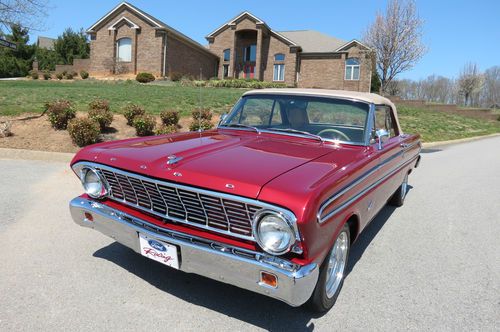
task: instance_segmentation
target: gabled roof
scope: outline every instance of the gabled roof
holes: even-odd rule
[[[105,15],[86,30],[87,33],[92,34],[96,33],[96,29],[100,27],[102,24],[106,23],[109,18],[119,10],[126,9],[130,11],[150,24],[153,28],[165,31],[170,33],[180,39],[190,44],[194,47],[200,50],[205,53],[209,54],[215,57],[215,55],[208,50],[203,46],[189,37],[154,17],[127,2],[121,2]],[[112,28],[125,19],[131,23],[134,28],[134,23],[124,17],[120,17],[117,21],[113,22],[110,28]]]
[[[258,25],[262,25],[266,27],[272,34],[288,43],[291,46],[299,46],[296,43],[280,33],[271,29],[265,22],[256,16],[247,11],[244,11],[219,27],[206,36],[206,40],[215,37],[218,33],[227,28],[231,26],[236,24],[236,22],[245,17],[246,17],[254,21]]]

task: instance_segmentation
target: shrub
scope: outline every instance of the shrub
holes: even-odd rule
[[[44,80],[48,80],[51,79],[51,75],[50,72],[46,71],[45,72],[44,70],[43,75]]]
[[[167,134],[176,133],[178,130],[177,125],[166,125],[164,124],[155,130],[155,135],[163,135]]]
[[[180,117],[179,112],[175,110],[167,110],[160,113],[160,118],[163,124],[167,126],[172,125],[178,126],[176,125],[178,124]]]
[[[183,78],[183,74],[178,72],[171,72],[169,76],[170,80],[175,82],[179,81]]]
[[[58,80],[62,80],[64,76],[62,73],[58,73],[57,72],[56,77]]]
[[[497,121],[500,121],[500,114],[497,119]]]
[[[89,73],[86,71],[85,70],[81,70],[80,73],[80,77],[83,79],[87,79],[89,77]]]
[[[258,80],[252,79],[227,79],[221,80],[215,79],[207,82],[205,86],[212,87],[235,88],[250,88],[254,89],[271,88],[285,88],[288,86],[284,83],[272,82],[263,82]]]
[[[98,122],[100,126],[101,132],[112,123],[113,119],[113,114],[110,109],[108,100],[96,99],[89,104],[90,111],[89,112],[89,118],[94,120]]]
[[[92,110],[105,110],[109,111],[110,109],[109,103],[107,100],[101,99],[96,99],[89,103],[89,108]]]
[[[142,115],[136,117],[133,122],[134,127],[136,131],[137,136],[146,136],[153,135],[156,124],[156,121],[154,117],[150,115]]]
[[[140,72],[142,73],[138,73],[136,77],[136,80],[141,83],[148,83],[154,81],[155,79],[154,75],[150,73],[144,72]]]
[[[63,76],[67,79],[70,80],[72,80],[74,77],[73,73],[67,73]]]
[[[48,113],[48,118],[50,123],[53,128],[59,130],[67,128],[68,122],[76,116],[76,112],[72,105],[70,101],[62,99],[56,100],[51,102],[47,102],[45,105],[46,112]]]
[[[8,137],[13,135],[11,128],[12,123],[9,121],[5,121],[7,122],[0,123],[0,138],[4,137]]]
[[[146,111],[142,107],[135,104],[129,104],[125,106],[123,114],[127,121],[127,125],[128,125],[132,126],[134,121],[135,117],[144,115]]]
[[[75,71],[73,69],[70,73],[73,77],[77,77],[78,75],[79,74]]]
[[[190,125],[190,131],[207,130],[213,128],[213,124],[208,120],[204,119],[200,120],[193,120],[193,121]]]
[[[192,111],[192,118],[195,120],[200,120],[198,119],[204,120],[211,121],[213,115],[211,111],[208,109],[196,109]]]
[[[70,121],[68,125],[68,131],[73,143],[80,147],[95,143],[98,141],[99,136],[100,132],[98,123],[92,119],[88,118],[75,118]]]
[[[31,72],[30,70],[30,75],[33,80],[37,80],[39,77],[39,73],[36,71],[32,70]]]
[[[68,72],[65,70],[62,72],[63,77],[64,76],[66,76]]]

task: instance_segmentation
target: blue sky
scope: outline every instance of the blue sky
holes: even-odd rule
[[[346,40],[361,37],[377,12],[385,9],[386,1],[360,0],[355,1],[319,0],[296,1],[228,0],[204,1],[130,0],[131,3],[201,43],[206,44],[204,36],[241,12],[247,10],[264,20],[276,31],[290,30],[313,29]],[[474,1],[450,0],[416,0],[421,18],[425,21],[423,38],[429,50],[422,60],[411,70],[400,75],[400,78],[420,79],[435,74],[450,77],[457,76],[463,64],[469,61],[476,62],[482,70],[495,65],[500,65],[500,0],[478,0]],[[121,1],[102,0],[71,1],[65,0],[49,0],[51,8],[46,19],[44,31],[34,32],[31,36],[33,42],[38,35],[57,37],[67,27],[78,29],[82,27],[86,29]]]

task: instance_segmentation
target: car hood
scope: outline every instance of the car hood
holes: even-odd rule
[[[156,178],[252,198],[257,198],[262,187],[267,183],[282,174],[333,151],[330,145],[320,143],[314,140],[292,138],[288,136],[250,133],[241,133],[235,134],[228,130],[227,132],[209,131],[201,133],[187,133],[149,138],[132,139],[123,141],[103,143],[83,149],[72,161],[86,160],[104,164],[132,172],[139,173]],[[169,157],[177,159],[176,163],[168,164]]]

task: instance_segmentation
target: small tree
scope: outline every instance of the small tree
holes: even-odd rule
[[[495,66],[486,70],[484,74],[484,83],[482,91],[482,105],[486,107],[494,107],[499,108],[500,102],[500,66]]]
[[[465,64],[460,73],[458,80],[458,91],[460,95],[464,98],[464,106],[470,106],[472,99],[472,97],[480,91],[482,83],[482,76],[479,71],[477,64],[472,63]]]
[[[73,59],[78,58],[84,59],[89,58],[90,52],[90,48],[87,37],[82,28],[80,31],[74,31],[70,28],[67,28],[62,35],[58,37],[54,44],[54,49],[59,57],[59,61],[65,64],[73,64]]]
[[[380,72],[381,86],[381,92],[385,91],[388,84],[399,74],[412,68],[422,57],[426,53],[426,48],[421,39],[422,35],[422,31],[423,21],[419,18],[414,0],[390,0],[386,9],[385,15],[377,14],[375,21],[368,29],[364,36],[365,43],[371,47],[375,53],[377,58],[377,68]]]

